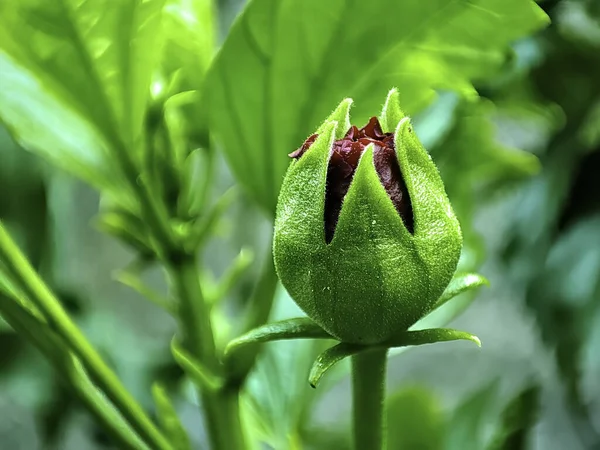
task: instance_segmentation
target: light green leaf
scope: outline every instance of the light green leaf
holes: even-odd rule
[[[171,343],[171,351],[174,358],[177,363],[192,380],[198,385],[210,391],[217,391],[223,387],[225,380],[220,376],[211,371],[210,369],[197,360],[180,346],[174,338]]]
[[[227,358],[234,358],[236,352],[247,346],[277,340],[300,339],[332,339],[332,337],[311,319],[306,317],[298,318],[288,319],[273,323],[269,323],[254,329],[243,335],[231,341],[227,346],[225,352]]]
[[[180,421],[164,387],[159,383],[154,383],[152,387],[152,394],[156,405],[157,415],[162,428],[170,442],[175,449],[187,450],[191,448],[188,436]]]
[[[411,114],[419,111],[434,97],[436,89],[451,89],[474,96],[471,79],[487,74],[503,60],[509,43],[547,23],[547,17],[532,0],[443,0],[390,2],[383,0],[364,2],[345,0],[305,0],[299,1],[253,0],[234,25],[208,76],[205,93],[211,113],[211,127],[220,141],[233,172],[255,200],[270,213],[274,212],[278,191],[289,160],[286,155],[301,145],[343,97],[352,97],[358,106],[353,115],[355,123],[361,123],[379,110],[381,100],[392,86],[398,86],[404,108]]]
[[[402,389],[394,394],[386,401],[387,413],[387,450],[403,450],[407,449],[424,450],[443,450],[446,429],[445,418],[441,406],[431,391],[421,386],[410,386]]]
[[[0,94],[0,119],[6,123],[17,139],[29,149],[40,153],[89,182],[102,186],[95,177],[105,177],[111,173],[105,162],[106,151],[101,149],[107,145],[113,150],[133,152],[140,146],[151,75],[160,53],[157,49],[161,42],[160,20],[164,0],[126,0],[115,2],[108,0],[59,0],[52,2],[41,0],[25,0],[18,2],[3,2],[0,6],[0,42],[2,94]]]
[[[86,181],[99,189],[117,190],[119,185],[108,152],[107,145],[98,132],[91,124],[54,96],[49,95],[48,90],[40,82],[36,75],[20,66],[10,56],[0,52],[0,91],[0,119],[9,130],[14,138],[23,148],[34,151],[62,169]]]
[[[177,72],[179,90],[191,90],[200,88],[204,76],[211,62],[215,48],[215,14],[213,0],[166,0],[164,19],[165,42],[162,67],[167,77],[171,77]]]
[[[450,422],[448,426],[448,435],[446,442],[445,450],[480,450],[485,447],[484,442],[484,428],[491,420],[497,420],[497,415],[492,415],[498,389],[498,382],[494,381],[475,392],[453,411]]]

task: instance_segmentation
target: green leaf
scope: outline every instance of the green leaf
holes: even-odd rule
[[[180,346],[174,338],[171,343],[171,351],[174,358],[177,363],[192,380],[198,385],[210,391],[217,391],[223,387],[225,380],[219,375],[214,373],[207,367],[197,360]]]
[[[236,352],[250,345],[278,340],[301,339],[331,339],[333,338],[311,319],[306,317],[289,319],[267,324],[254,329],[243,335],[231,341],[227,346],[225,352],[227,358],[234,358]]]
[[[33,73],[17,65],[15,61],[7,55],[0,52],[0,91],[0,120],[8,129],[14,138],[23,148],[31,150],[50,161],[54,165],[89,183],[98,189],[105,189],[115,191],[119,189],[119,179],[109,157],[108,147],[96,129],[87,121],[55,97],[51,96]]]
[[[162,428],[170,442],[175,449],[187,450],[191,448],[188,436],[183,426],[180,421],[164,387],[159,383],[154,383],[152,387],[152,393],[156,406],[158,418]]]
[[[233,27],[209,73],[204,92],[211,112],[211,126],[222,145],[234,174],[255,200],[270,213],[274,212],[278,191],[289,160],[286,155],[298,147],[342,98],[351,96],[359,107],[353,114],[359,124],[379,109],[380,102],[391,86],[398,86],[403,104],[410,115],[419,112],[435,95],[435,89],[450,89],[474,96],[471,80],[488,74],[502,62],[509,43],[547,23],[547,17],[531,0],[433,0],[426,2],[392,2],[377,0],[373,2],[305,0],[301,1],[255,0],[250,2]]]
[[[445,435],[445,418],[440,404],[430,390],[420,386],[410,386],[402,389],[394,394],[386,401],[387,413],[387,450],[403,450],[407,449],[424,450],[443,450]]]
[[[183,135],[187,141],[205,147],[209,146],[208,135],[206,105],[199,98],[198,92],[202,87],[205,80],[205,76],[215,53],[216,35],[216,8],[214,0],[166,0],[163,21],[165,37],[164,50],[162,55],[160,80],[153,85],[161,89],[157,96],[173,98],[181,92],[194,97],[193,101],[180,105],[182,114],[177,125],[183,130]]]
[[[162,34],[160,24],[164,0],[135,1],[87,0],[58,0],[52,3],[41,0],[25,0],[21,2],[3,2],[0,7],[0,81],[3,87],[0,97],[0,118],[27,148],[51,158],[53,162],[98,186],[110,182],[110,167],[105,163],[107,146],[113,151],[134,152],[140,147],[151,75],[157,63]]]
[[[242,248],[238,254],[221,277],[218,282],[212,284],[210,289],[206,289],[204,294],[206,302],[213,305],[226,297],[246,273],[254,260],[254,252],[249,248]]]
[[[166,0],[164,15],[165,45],[162,66],[163,70],[168,77],[177,73],[180,90],[191,90],[200,88],[204,76],[212,60],[215,48],[215,9],[213,0]]]
[[[129,287],[137,292],[147,300],[148,300],[167,312],[174,315],[176,311],[176,304],[151,287],[144,283],[138,274],[131,272],[133,271],[124,270],[115,274],[114,279]]]
[[[525,450],[529,448],[528,441],[528,434],[535,425],[537,420],[539,409],[539,404],[540,386],[532,385],[525,388],[514,397],[504,409],[502,413],[499,428],[496,433],[488,450]]]
[[[484,427],[492,420],[492,411],[497,394],[499,382],[495,381],[476,391],[461,404],[456,409],[453,413],[447,429],[448,433],[445,450],[480,450],[485,447],[484,442]]]

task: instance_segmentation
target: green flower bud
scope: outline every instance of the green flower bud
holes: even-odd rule
[[[290,295],[306,314],[333,336],[344,342],[370,344],[383,342],[404,331],[429,312],[450,281],[458,263],[462,242],[460,227],[452,209],[437,169],[415,134],[409,119],[399,108],[397,91],[391,90],[380,118],[372,118],[364,128],[350,127],[349,114],[350,100],[344,100],[313,136],[309,137],[302,147],[290,155],[294,158],[284,180],[277,207],[274,238],[274,260],[279,277]]]

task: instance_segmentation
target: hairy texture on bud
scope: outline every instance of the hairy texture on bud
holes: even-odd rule
[[[351,126],[343,138],[338,140],[334,141],[328,167],[325,197],[325,209],[324,216],[326,243],[332,241],[341,210],[344,198],[348,191],[360,159],[369,143],[374,145],[374,164],[380,180],[387,193],[410,233],[414,233],[414,221],[410,197],[399,166],[395,150],[393,133],[384,133],[377,117],[372,117],[366,125],[360,129],[355,126]],[[307,151],[319,135],[315,134],[307,139],[299,149],[288,156],[298,159]]]

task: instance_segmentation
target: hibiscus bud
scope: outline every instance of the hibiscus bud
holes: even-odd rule
[[[351,126],[348,115],[351,101],[345,100],[317,131],[297,150],[289,155],[294,159],[286,175],[280,194],[275,222],[274,255],[277,272],[285,288],[306,314],[332,335],[344,342],[369,344],[382,342],[406,330],[429,311],[450,281],[456,268],[462,243],[459,224],[452,210],[436,167],[416,136],[409,119],[399,109],[396,90],[391,90],[380,118],[374,117],[362,128]]]

